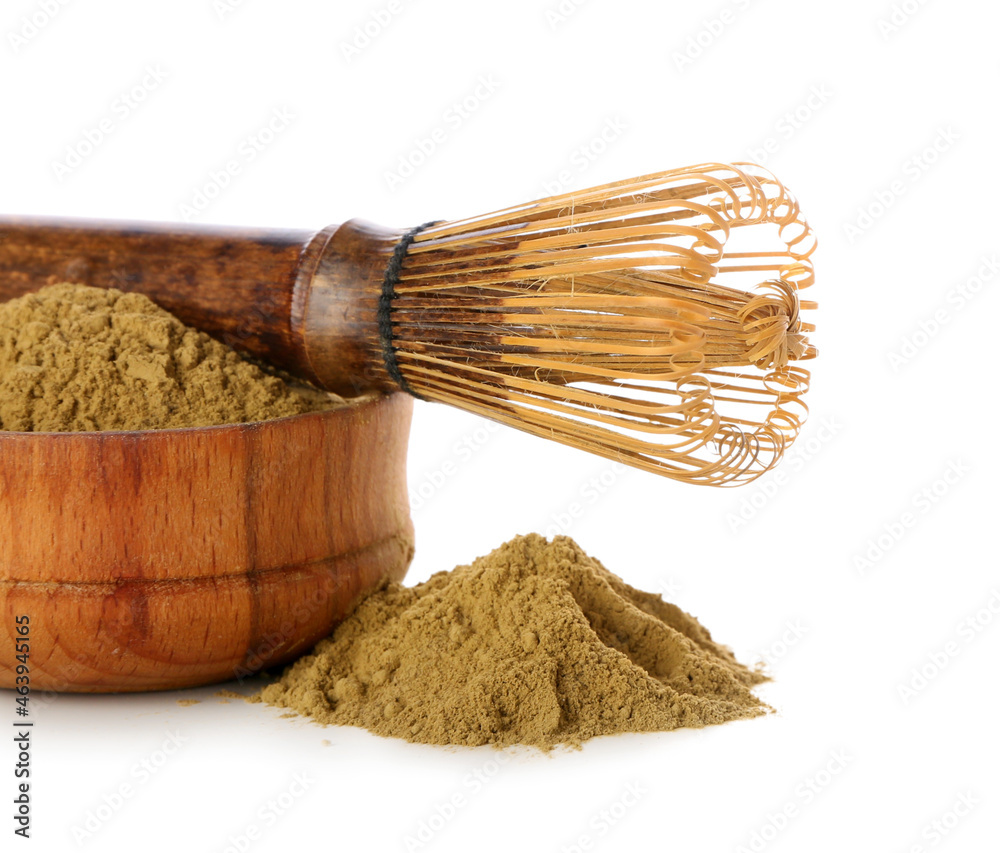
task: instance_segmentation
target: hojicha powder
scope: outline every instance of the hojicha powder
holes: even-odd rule
[[[750,690],[764,677],[744,667],[692,617],[658,596],[634,590],[564,536],[551,541],[532,535],[517,538],[470,565],[443,572],[412,588],[391,584],[368,596],[328,639],[322,641],[255,698],[328,723],[363,726],[379,734],[430,744],[496,745],[529,744],[545,749],[608,734],[696,727],[760,715],[768,709]],[[62,283],[0,305],[0,430],[61,431],[170,428],[256,421],[330,408],[342,402],[316,389],[292,383],[240,357],[234,350],[189,327],[139,294]]]
[[[691,616],[655,595],[633,589],[564,536],[550,541],[534,534],[518,537],[469,565],[443,572],[412,588],[391,584],[367,597],[335,631],[253,698],[303,714],[323,723],[362,726],[376,733],[422,743],[502,746],[525,744],[547,749],[559,744],[577,745],[593,736],[702,726],[761,715],[769,710],[750,690],[766,678],[742,665]]]
[[[0,429],[12,431],[49,431],[130,430],[204,426],[265,420],[332,408],[343,401],[312,387],[290,383],[241,357],[235,350],[186,325],[141,294],[69,284],[57,284],[0,304]]]

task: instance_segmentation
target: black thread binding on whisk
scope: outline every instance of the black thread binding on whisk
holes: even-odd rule
[[[385,367],[390,377],[405,391],[418,399],[424,399],[409,384],[401,372],[396,355],[397,349],[393,344],[392,316],[392,302],[399,296],[394,290],[399,281],[403,262],[409,248],[418,234],[427,228],[438,223],[434,220],[415,227],[405,233],[395,247],[386,269],[378,306],[377,321],[382,353]]]

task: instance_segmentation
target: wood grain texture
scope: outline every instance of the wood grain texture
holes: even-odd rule
[[[358,597],[385,578],[401,579],[413,555],[413,536],[405,478],[405,458],[412,399],[399,393],[326,412],[248,425],[128,433],[0,434],[0,687],[13,687],[15,616],[30,615],[32,687],[36,689],[88,692],[168,689],[222,681],[288,661],[328,634]]]
[[[142,293],[189,325],[196,327],[235,349],[249,353],[341,395],[351,397],[373,390],[398,390],[384,369],[376,314],[386,265],[402,233],[356,220],[316,232],[152,223],[0,217],[0,302],[26,294],[48,283],[63,281]]]
[[[0,217],[0,302],[36,290],[47,282],[69,282],[142,293],[181,319],[233,347],[303,375],[302,343],[293,325],[295,286],[302,270],[316,265],[314,240],[323,246],[328,236],[323,232],[193,225],[42,218]]]
[[[304,269],[298,290],[302,303],[302,318],[295,326],[300,330],[309,373],[322,387],[344,396],[353,396],[367,390],[395,390],[395,384],[385,369],[378,324],[378,310],[386,268],[402,233],[360,220],[352,220],[331,230],[329,239],[316,254],[316,264]]]

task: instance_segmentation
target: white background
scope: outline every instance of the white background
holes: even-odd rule
[[[198,216],[198,221],[315,228],[359,215],[394,227],[479,213],[545,195],[555,180],[567,189],[710,160],[762,159],[797,195],[819,238],[816,297],[821,301],[810,423],[780,469],[742,490],[707,490],[628,471],[438,406],[417,404],[409,461],[419,548],[409,581],[469,561],[520,532],[568,533],[633,586],[665,592],[749,662],[764,656],[775,679],[759,691],[778,714],[704,730],[602,739],[560,756],[428,748],[280,717],[275,709],[213,699],[214,688],[175,694],[62,697],[39,712],[36,729],[33,850],[77,850],[73,833],[128,780],[134,792],[82,849],[223,851],[256,824],[262,835],[248,849],[527,850],[843,851],[979,851],[996,844],[1000,796],[996,674],[1000,635],[1000,579],[995,542],[997,267],[997,6],[982,1],[810,4],[788,0],[721,0],[705,3],[399,0],[382,30],[349,56],[344,51],[386,2],[175,0],[171,3],[63,2],[47,21],[42,0],[6,0],[0,13],[0,112],[3,122],[0,210],[11,213],[178,220],[218,169],[281,108],[292,121]],[[106,117],[112,131],[69,173],[57,166]],[[446,138],[403,180],[386,178],[438,127]],[[574,520],[564,515],[595,476],[608,487]],[[153,774],[142,773],[171,734],[183,741]],[[9,742],[2,751],[0,802],[13,789]],[[142,104],[123,110],[120,95],[145,85]],[[475,109],[460,121],[454,108],[479,88]],[[296,773],[308,780],[300,796],[290,796]],[[907,511],[915,524],[887,535]],[[268,803],[287,805],[273,824]],[[23,16],[44,22],[33,35]]]

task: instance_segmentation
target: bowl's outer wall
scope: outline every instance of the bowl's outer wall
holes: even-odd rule
[[[329,412],[248,425],[158,432],[34,434],[0,433],[0,687],[16,687],[16,618],[29,617],[30,683],[32,690],[99,692],[168,689],[229,680],[289,661],[329,633],[358,597],[386,579],[401,580],[413,556],[413,531],[406,485],[406,451],[412,408],[411,397],[396,394]]]

